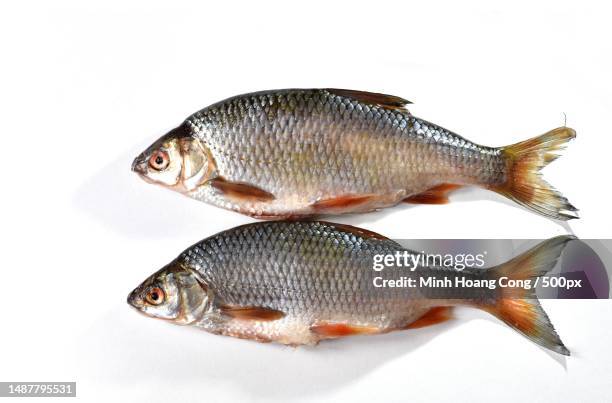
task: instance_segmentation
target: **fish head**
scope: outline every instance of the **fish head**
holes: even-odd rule
[[[127,299],[128,304],[147,316],[167,320],[179,324],[186,325],[197,321],[203,317],[211,305],[212,297],[206,284],[194,270],[184,267],[181,263],[173,262],[152,275],[130,293]]]
[[[160,185],[182,193],[190,192],[212,177],[214,169],[213,159],[208,149],[191,131],[185,123],[160,138],[134,159],[131,169],[147,182]]]

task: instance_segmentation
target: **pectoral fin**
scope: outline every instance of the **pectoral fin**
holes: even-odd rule
[[[261,307],[244,307],[224,305],[219,308],[223,314],[237,319],[268,321],[280,319],[286,315],[283,312],[269,308]]]
[[[310,327],[310,330],[314,333],[325,338],[335,338],[356,335],[363,335],[381,333],[379,328],[371,326],[361,326],[342,323],[326,322],[317,322]]]
[[[260,201],[262,202],[274,200],[275,196],[268,192],[253,185],[245,183],[227,181],[220,177],[218,177],[209,181],[210,185],[225,196],[225,197],[242,201]]]
[[[426,191],[418,194],[407,197],[403,201],[408,203],[423,204],[445,204],[449,202],[448,195],[449,197],[449,193],[463,186],[460,185],[449,184],[441,184]]]

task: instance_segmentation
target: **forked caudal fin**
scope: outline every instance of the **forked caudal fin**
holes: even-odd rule
[[[501,148],[503,154],[507,162],[507,182],[499,187],[494,187],[493,190],[510,198],[522,205],[543,215],[560,220],[568,220],[574,218],[578,218],[577,209],[564,197],[541,177],[540,170],[559,156],[556,152],[565,148],[566,143],[576,136],[575,130],[567,127],[561,127],[552,130],[540,136],[525,141]]]
[[[555,330],[548,317],[542,308],[535,294],[535,289],[531,288],[517,287],[513,288],[500,288],[501,296],[493,303],[481,306],[481,308],[497,317],[508,325],[536,343],[546,348],[561,354],[570,356],[570,352],[564,345]],[[576,238],[572,236],[560,236],[543,242],[525,253],[499,266],[492,268],[489,274],[495,278],[506,277],[513,280],[519,280],[534,279],[543,275],[553,268],[567,243]]]

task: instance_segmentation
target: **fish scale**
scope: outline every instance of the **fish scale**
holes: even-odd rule
[[[447,193],[460,186],[473,185],[497,192],[543,215],[562,220],[577,218],[577,209],[564,197],[541,178],[540,170],[557,157],[556,153],[575,137],[575,131],[566,127],[554,129],[540,136],[505,147],[487,147],[476,144],[448,130],[412,115],[404,106],[409,102],[389,95],[337,89],[291,89],[260,92],[233,97],[205,108],[187,118],[185,122],[158,140],[134,160],[132,168],[149,182],[158,183],[201,201],[260,218],[284,218],[373,211],[394,205],[403,200],[420,203],[446,203]]]
[[[452,133],[414,117],[406,111],[389,110],[377,105],[370,105],[322,90],[282,90],[240,96],[218,103],[191,116],[187,120],[195,135],[212,150],[219,175],[230,181],[245,183],[264,189],[275,196],[274,202],[245,207],[249,214],[280,214],[300,210],[306,213],[314,201],[350,194],[384,194],[388,196],[381,204],[394,204],[407,195],[414,194],[451,179],[464,183],[475,183],[502,177],[504,165],[496,150],[473,145]],[[475,154],[485,153],[491,161],[485,169],[468,169],[461,167],[451,149],[457,148],[460,140],[466,145],[464,159],[474,158]],[[234,209],[245,209],[244,205],[221,200],[206,189],[197,189],[190,195]],[[422,175],[430,171],[436,175]],[[314,149],[308,144],[317,144]]]
[[[147,315],[199,327],[212,333],[264,341],[275,341],[286,344],[313,344],[323,339],[358,334],[372,334],[438,323],[448,318],[448,306],[462,305],[482,309],[496,316],[537,343],[563,354],[569,354],[538,302],[534,290],[520,286],[513,288],[491,288],[487,284],[498,279],[533,279],[553,268],[563,249],[572,237],[558,237],[544,242],[521,255],[499,266],[485,269],[449,265],[429,266],[422,259],[414,270],[395,262],[385,265],[382,271],[373,270],[374,257],[405,255],[412,262],[421,255],[377,234],[351,226],[317,221],[275,221],[250,224],[222,232],[197,243],[181,253],[179,257],[151,276],[130,294],[128,302]],[[476,288],[453,285],[431,286],[419,280],[446,278],[453,284],[458,280],[484,283]],[[397,280],[403,277],[414,280],[413,286],[386,287],[376,286],[375,281]]]
[[[267,304],[269,308],[293,312],[303,304],[311,311],[319,313],[324,312],[339,311],[359,317],[368,314],[387,312],[399,297],[406,303],[405,292],[388,292],[381,296],[372,286],[372,255],[378,253],[390,253],[402,249],[396,242],[373,239],[368,240],[338,230],[332,226],[314,223],[269,223],[264,229],[250,227],[231,231],[232,239],[220,238],[224,240],[213,256],[202,252],[217,244],[216,240],[206,240],[185,252],[180,259],[185,265],[195,268],[215,291],[217,297],[226,304],[248,306]],[[251,254],[252,249],[259,251],[256,255]],[[286,299],[287,294],[293,298]]]

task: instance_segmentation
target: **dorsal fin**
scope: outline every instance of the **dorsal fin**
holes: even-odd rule
[[[346,224],[332,223],[325,223],[334,227],[339,230],[347,232],[352,234],[366,239],[389,240],[389,238],[372,231],[367,230],[350,225]]]
[[[354,99],[358,101],[391,109],[396,109],[408,112],[405,105],[413,103],[400,97],[385,94],[343,89],[335,89],[331,88],[325,90],[335,95]]]

